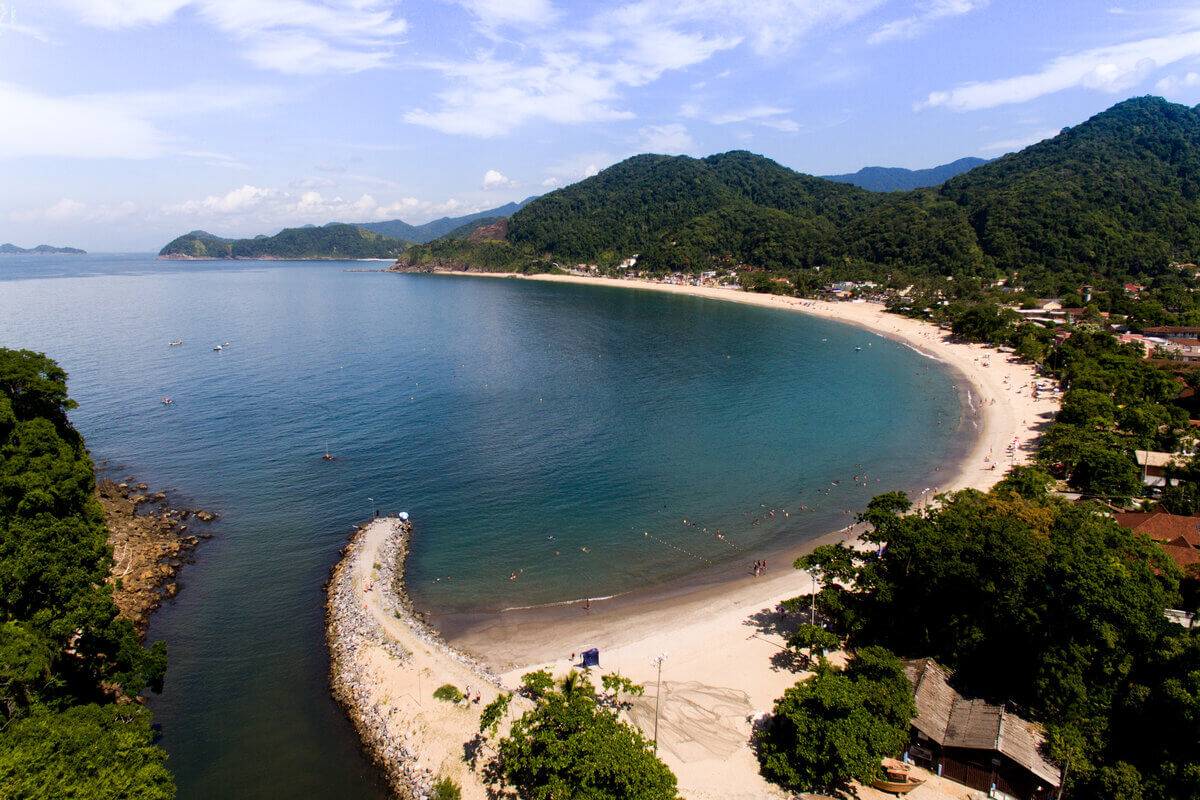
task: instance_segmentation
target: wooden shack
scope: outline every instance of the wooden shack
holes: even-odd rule
[[[917,716],[913,719],[910,745],[906,754],[906,760],[996,798],[1013,798],[1017,800],[1049,800],[1061,784],[1061,771],[1042,756],[1043,735],[1040,727],[986,701],[965,698],[950,686],[948,674],[931,658],[906,662],[905,671],[913,687]]]

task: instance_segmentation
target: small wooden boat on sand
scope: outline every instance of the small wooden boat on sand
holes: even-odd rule
[[[918,779],[912,775],[910,765],[890,759],[883,762],[884,776],[872,782],[872,786],[879,790],[899,795],[906,794],[924,783],[924,779]]]

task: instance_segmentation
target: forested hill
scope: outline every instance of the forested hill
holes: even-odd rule
[[[159,253],[159,258],[205,259],[329,259],[396,258],[410,243],[406,241],[385,236],[353,225],[333,224],[320,228],[313,227],[285,229],[273,236],[233,240],[219,238],[201,231],[194,231],[169,242]]]
[[[946,164],[926,169],[912,170],[906,168],[869,166],[848,174],[820,176],[826,179],[837,182],[848,183],[876,192],[906,191],[926,187],[938,186],[950,178],[986,163],[986,159],[971,157],[965,157]]]
[[[489,221],[510,216],[518,211],[534,198],[530,197],[519,202],[511,202],[495,208],[457,217],[444,217],[419,225],[413,225],[397,219],[388,221],[363,223],[351,223],[365,229],[390,237],[417,243],[425,243],[444,236],[459,235],[460,230],[471,226],[467,232]]]
[[[535,199],[511,217],[507,245],[437,242],[408,250],[402,264],[453,263],[487,269],[529,270],[582,261],[611,266],[638,252],[638,268],[652,272],[695,271],[721,265],[790,273],[795,281],[815,280],[809,267],[823,266],[822,282],[833,276],[1011,276],[1078,284],[1095,275],[1114,277],[1162,273],[1171,261],[1197,261],[1200,251],[1200,111],[1153,97],[1129,99],[1054,137],[951,178],[940,187],[882,194],[792,171],[768,159],[741,151],[700,158],[642,155],[621,162],[588,179]]]

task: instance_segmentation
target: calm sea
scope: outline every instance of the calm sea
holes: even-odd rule
[[[173,490],[180,502],[221,513],[193,564],[184,569],[180,596],[155,616],[149,636],[169,641],[170,665],[165,692],[151,701],[183,798],[371,798],[384,796],[377,774],[359,754],[354,733],[327,693],[321,589],[352,525],[380,512],[409,511],[417,524],[409,587],[419,607],[436,614],[486,611],[616,594],[651,584],[728,569],[844,526],[876,491],[931,486],[934,466],[955,460],[964,446],[961,391],[939,363],[873,333],[792,313],[648,292],[494,279],[347,272],[345,262],[161,262],[146,255],[0,256],[0,346],[45,351],[69,371],[75,423],[110,474]]]

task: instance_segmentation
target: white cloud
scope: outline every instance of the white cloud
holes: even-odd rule
[[[506,133],[529,120],[538,119],[565,124],[610,121],[633,117],[630,112],[612,107],[620,84],[604,66],[584,62],[576,56],[551,54],[540,64],[526,67],[503,62],[486,60],[467,63],[447,63],[434,65],[457,85],[438,95],[442,107],[436,111],[416,109],[405,114],[405,121],[445,132],[486,137]]]
[[[166,23],[184,7],[193,8],[200,18],[245,46],[244,56],[257,67],[289,74],[353,73],[381,66],[389,61],[394,47],[407,30],[407,22],[395,14],[392,0],[200,0],[57,0],[86,24],[111,29]]]
[[[559,15],[549,0],[460,0],[461,4],[478,17],[483,24],[489,26],[509,24],[526,26],[530,25],[543,26],[553,22]]]
[[[268,187],[260,187],[247,184],[226,193],[167,205],[152,213],[150,218],[185,218],[187,226],[196,227],[214,226],[225,230],[236,228],[241,235],[309,224],[323,224],[330,221],[361,222],[400,218],[410,222],[418,222],[442,216],[472,213],[483,209],[452,198],[441,202],[425,201],[411,196],[385,202],[365,193],[356,198],[327,197],[314,189],[296,193]]]
[[[719,125],[749,121],[756,121],[778,116],[788,113],[788,109],[764,105],[759,105],[741,111],[729,112],[711,117],[710,121]]]
[[[559,186],[561,184],[561,180],[556,177],[547,177],[541,181],[541,187],[552,188]]]
[[[63,198],[46,208],[11,212],[9,216],[12,221],[25,223],[38,222],[47,222],[59,224],[86,222],[94,222],[111,223],[127,218],[136,211],[136,205],[129,200],[113,205],[105,204],[91,205],[68,198]]]
[[[278,93],[251,86],[218,90],[207,84],[184,86],[174,90],[58,96],[45,95],[14,84],[0,82],[0,117],[5,121],[0,127],[0,159],[39,156],[93,158],[150,159],[173,153],[224,162],[224,166],[241,166],[232,156],[187,148],[177,139],[162,131],[156,121],[158,117],[198,115],[225,112],[275,101]]]
[[[684,126],[678,123],[644,127],[639,130],[643,148],[649,152],[669,154],[678,154],[691,150],[694,146],[694,142]]]
[[[1057,135],[1060,131],[1056,129],[1045,129],[1040,131],[1012,138],[991,143],[980,148],[980,152],[989,153],[1000,153],[1013,152]]]
[[[303,179],[294,179],[289,184],[290,188],[299,189],[335,188],[338,184],[330,178],[305,178]]]
[[[75,12],[80,21],[93,26],[111,29],[134,27],[142,25],[163,23],[170,18],[180,9],[189,4],[193,0],[59,0],[60,4]]]
[[[989,0],[929,0],[917,4],[917,13],[885,24],[868,38],[869,44],[877,44],[889,41],[915,38],[928,30],[934,22],[941,19],[963,15],[986,6]]]
[[[8,83],[0,83],[0,115],[5,121],[0,127],[0,158],[19,158],[33,156],[144,159],[160,156],[165,151],[165,137],[153,124],[127,109],[107,103],[104,98],[93,96],[52,97],[36,93]]]
[[[1077,87],[1112,93],[1125,91],[1141,83],[1155,70],[1185,59],[1200,57],[1200,29],[1170,35],[1144,39],[1113,46],[1097,48],[1054,59],[1039,72],[993,81],[969,83],[951,90],[931,92],[926,99],[915,106],[917,110],[941,106],[961,111],[989,108],[1005,104],[1023,102],[1055,92]]]
[[[517,182],[505,176],[497,170],[489,169],[485,174],[481,186],[482,189],[490,191],[499,189],[514,188],[519,185]]]
[[[788,133],[795,133],[800,131],[802,127],[799,123],[791,119],[766,119],[760,123],[766,127]]]
[[[1165,77],[1156,83],[1156,88],[1162,95],[1173,95],[1183,89],[1196,87],[1200,86],[1200,73],[1194,72],[1189,72],[1182,76],[1176,75]]]
[[[574,19],[552,31],[537,30],[516,43],[517,55],[502,59],[497,52],[513,52],[513,48],[498,48],[470,61],[444,61],[425,64],[444,77],[448,86],[437,93],[437,106],[416,108],[405,115],[405,121],[449,133],[487,137],[505,134],[526,123],[539,120],[563,124],[612,122],[634,116],[620,103],[628,90],[657,81],[665,72],[685,70],[746,43],[760,54],[776,54],[816,28],[844,26],[885,0],[638,0],[614,6],[602,6],[591,18]],[[523,0],[509,9],[514,16],[539,6],[534,0]],[[501,0],[463,0],[472,9],[498,7]]]

